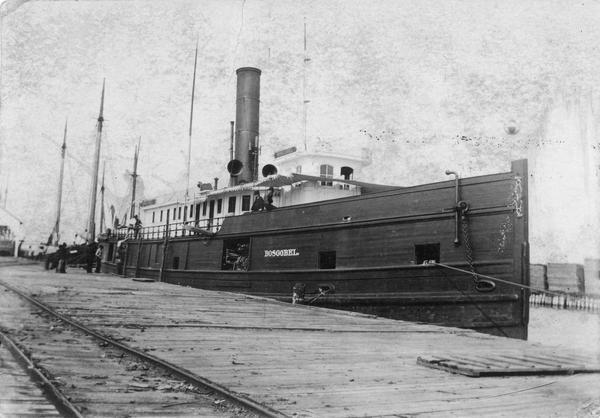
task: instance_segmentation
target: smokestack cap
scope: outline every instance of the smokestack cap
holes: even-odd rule
[[[241,67],[236,70],[236,74],[238,74],[241,72],[250,71],[254,71],[258,73],[259,75],[261,74],[261,70],[257,68],[253,67]]]

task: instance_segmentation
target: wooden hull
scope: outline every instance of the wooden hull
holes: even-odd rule
[[[15,241],[13,240],[0,240],[0,255],[9,256],[10,256],[14,255]]]
[[[127,276],[140,276],[180,285],[269,297],[290,302],[294,287],[300,284],[305,291],[304,304],[354,311],[400,319],[473,329],[493,334],[527,339],[528,307],[527,178],[526,161],[513,162],[512,172],[461,180],[461,198],[469,204],[465,225],[452,211],[444,211],[454,204],[454,182],[445,182],[350,198],[284,208],[270,212],[247,214],[226,219],[220,231],[214,237],[192,236],[173,238],[166,244],[161,240],[131,240],[119,272]],[[233,270],[224,261],[229,247],[240,242],[248,246],[247,271]],[[495,288],[489,292],[478,292],[467,260],[470,256],[474,260],[473,267],[477,273],[494,278]],[[428,258],[465,272],[421,263]],[[117,272],[117,264],[109,259],[104,266],[106,271]]]

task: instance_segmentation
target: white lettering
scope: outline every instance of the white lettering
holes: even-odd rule
[[[297,251],[297,249],[278,249],[276,250],[264,250],[264,257],[283,257],[294,256],[298,256],[300,255]]]

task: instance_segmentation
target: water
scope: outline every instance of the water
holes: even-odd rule
[[[600,357],[600,314],[582,311],[558,309],[537,306],[530,308],[529,335],[528,340],[534,342],[543,344],[549,346],[557,346],[567,348],[578,352],[594,354]]]

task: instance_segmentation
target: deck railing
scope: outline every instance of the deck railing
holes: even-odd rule
[[[171,223],[168,226],[168,234],[170,238],[189,236],[199,236],[218,232],[221,227],[225,217],[216,217],[211,219],[193,220]],[[133,227],[120,228],[116,232],[116,236],[118,240],[129,239],[141,239],[145,240],[160,239],[164,239],[167,231],[167,225],[162,225],[148,226],[137,229]]]

